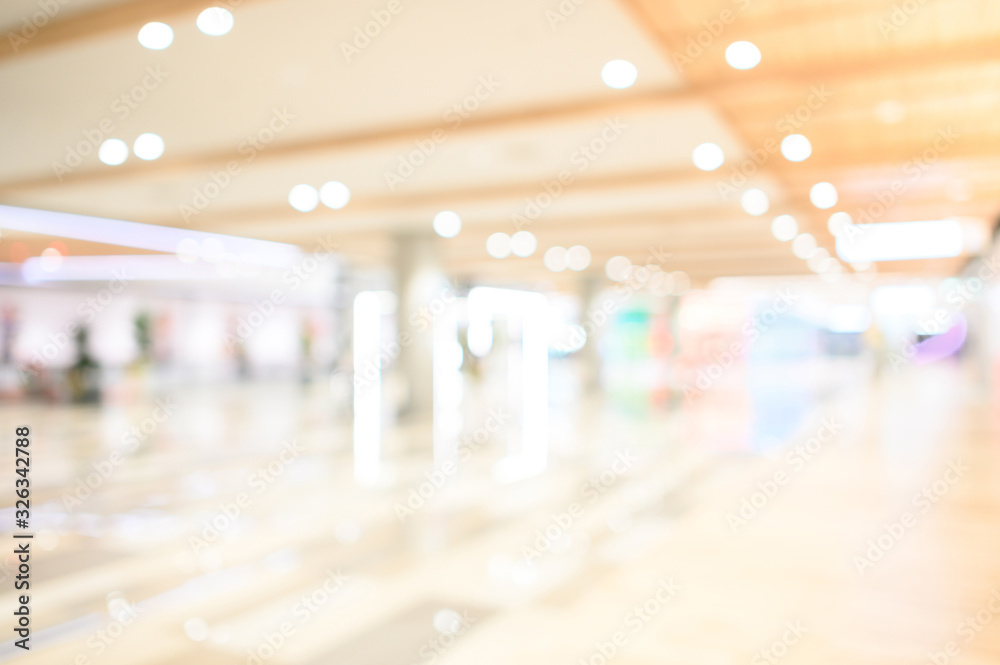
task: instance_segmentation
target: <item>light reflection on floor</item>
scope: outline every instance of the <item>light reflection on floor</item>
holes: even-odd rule
[[[802,385],[763,383],[752,375],[673,411],[624,412],[606,400],[571,401],[552,414],[552,465],[541,478],[498,486],[489,471],[507,444],[502,431],[476,450],[457,475],[438,483],[430,473],[430,432],[425,423],[398,425],[385,434],[386,459],[397,482],[386,490],[360,490],[352,480],[350,424],[332,404],[328,385],[255,385],[189,390],[168,396],[177,409],[102,479],[93,465],[105,469],[124,432],[152,414],[153,399],[103,409],[22,404],[0,408],[3,432],[25,422],[34,427],[35,546],[33,611],[35,646],[24,663],[370,663],[598,663],[613,650],[615,663],[751,663],[763,648],[782,653],[781,663],[921,663],[956,639],[962,650],[955,663],[1000,662],[1000,621],[988,624],[967,643],[955,633],[962,617],[983,610],[999,583],[1000,488],[995,416],[954,366],[943,364],[878,375],[867,364],[843,361],[818,368],[788,367],[788,377],[808,377]],[[945,491],[922,513],[912,497],[937,482]],[[954,484],[939,484],[958,459],[968,468]],[[484,407],[464,419],[468,430],[481,426]],[[915,525],[893,533],[905,512],[914,513]],[[811,442],[826,421],[837,433]]]

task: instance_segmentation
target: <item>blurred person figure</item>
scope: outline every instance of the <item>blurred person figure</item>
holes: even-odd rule
[[[301,358],[301,383],[308,384],[312,382],[313,374],[313,358],[317,327],[313,319],[307,318],[300,327],[301,332],[300,336]]]
[[[233,359],[236,371],[237,378],[241,380],[246,380],[250,373],[249,362],[243,338],[239,334],[239,318],[235,315],[229,316],[227,339],[236,340],[238,341],[228,345],[229,352]]]
[[[99,366],[89,353],[88,346],[89,333],[87,327],[80,327],[77,331],[75,336],[77,359],[69,370],[68,377],[71,398],[74,402],[85,403],[94,403],[100,400]]]
[[[14,354],[14,349],[19,327],[19,319],[16,307],[11,306],[4,308],[0,327],[0,334],[2,334],[2,363],[0,363],[0,395],[7,397],[18,397],[22,392],[22,385]]]

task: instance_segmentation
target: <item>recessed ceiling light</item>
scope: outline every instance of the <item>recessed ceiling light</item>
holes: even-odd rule
[[[602,69],[601,76],[604,83],[611,88],[620,89],[631,87],[637,79],[637,69],[631,62],[624,60],[613,60],[606,63]]]
[[[657,270],[653,271],[647,285],[651,293],[659,297],[669,295],[673,285],[669,274],[664,272],[657,267]]]
[[[434,216],[433,223],[433,230],[440,236],[446,238],[452,238],[458,235],[462,227],[461,217],[456,213],[452,211],[441,211]]]
[[[795,256],[801,259],[808,259],[817,248],[817,243],[814,237],[808,233],[802,233],[795,237],[792,243],[792,251]]]
[[[351,195],[349,188],[344,183],[337,181],[330,181],[321,186],[319,193],[319,198],[324,205],[332,209],[341,209],[349,202]]]
[[[534,235],[528,231],[518,231],[511,236],[510,245],[511,252],[515,255],[522,258],[530,256],[534,253],[537,247],[537,241]]]
[[[707,142],[699,145],[692,151],[692,158],[696,167],[704,171],[713,171],[719,168],[724,162],[725,157],[721,147],[713,143]]]
[[[200,246],[197,240],[193,238],[185,238],[178,243],[176,255],[181,262],[186,263],[194,263],[199,259],[200,253]]]
[[[752,43],[747,41],[737,41],[728,46],[725,53],[725,58],[728,64],[734,68],[742,70],[750,69],[758,65],[761,60],[761,53],[758,47]]]
[[[589,267],[591,260],[591,252],[584,246],[578,245],[569,248],[567,252],[567,264],[570,269],[574,271],[582,271]]]
[[[43,271],[48,272],[56,272],[62,264],[63,260],[63,254],[57,249],[53,247],[48,247],[42,251],[40,261],[40,266]]]
[[[301,212],[309,212],[315,209],[319,202],[319,196],[317,190],[313,187],[307,184],[300,184],[293,187],[290,192],[288,199],[291,206],[295,209]]]
[[[608,260],[605,267],[605,273],[607,277],[613,281],[623,281],[628,278],[632,271],[632,265],[629,259],[623,256],[615,256]]]
[[[198,29],[206,35],[215,36],[219,36],[224,35],[231,31],[234,24],[234,18],[231,12],[226,9],[219,7],[211,7],[201,12],[197,18],[196,23]]]
[[[775,217],[772,222],[771,231],[775,238],[783,242],[791,240],[795,237],[798,232],[798,225],[796,220],[790,215],[785,214]]]
[[[100,161],[108,165],[119,165],[126,161],[129,151],[127,144],[123,141],[119,139],[108,139],[103,142],[99,148],[98,155]]]
[[[448,634],[456,634],[465,627],[464,619],[455,610],[449,609],[442,609],[435,614],[432,620],[432,624],[438,632]]]
[[[138,33],[138,40],[141,45],[152,50],[161,50],[166,48],[171,45],[174,36],[173,31],[169,25],[159,22],[151,22],[143,26]]]
[[[162,156],[165,146],[163,139],[158,135],[154,133],[143,133],[137,137],[133,144],[133,151],[136,156],[144,160],[154,160]]]
[[[807,264],[810,269],[817,273],[821,273],[831,268],[834,262],[825,248],[817,248],[810,256],[807,260]]]
[[[543,263],[547,269],[553,272],[560,272],[565,270],[568,266],[568,254],[565,248],[558,246],[548,248],[543,258]]]
[[[833,236],[839,236],[847,226],[849,226],[854,223],[851,217],[848,213],[840,211],[832,214],[828,220],[828,229]]]
[[[760,216],[767,212],[769,208],[769,200],[765,192],[759,189],[753,188],[744,192],[741,198],[741,204],[745,212],[753,216]]]
[[[828,209],[836,205],[838,198],[838,194],[834,185],[828,182],[821,182],[812,186],[810,193],[810,200],[817,208],[824,209]]]
[[[804,135],[798,134],[792,134],[784,138],[781,143],[780,149],[783,156],[790,161],[795,162],[800,162],[806,159],[810,156],[812,151],[810,141]]]
[[[511,238],[506,233],[499,232],[489,235],[486,244],[486,249],[488,254],[493,258],[502,259],[508,257],[511,251]]]

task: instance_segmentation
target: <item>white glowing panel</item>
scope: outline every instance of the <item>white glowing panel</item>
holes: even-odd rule
[[[499,479],[509,481],[538,474],[546,468],[548,460],[548,361],[547,298],[540,293],[485,287],[471,289],[468,298],[469,337],[470,349],[478,355],[485,355],[492,344],[492,320],[498,316],[520,319],[522,332],[521,375],[521,424],[522,438],[519,449],[509,451],[507,456],[499,462],[495,470]]]
[[[844,260],[850,263],[873,261],[884,261],[955,257],[963,253],[963,233],[961,225],[955,220],[903,222],[855,225],[853,231],[839,234],[836,242],[837,254]]]
[[[837,333],[864,333],[871,325],[871,313],[867,306],[861,305],[834,305],[829,308],[827,327],[830,331]]]
[[[23,280],[27,283],[70,281],[101,281],[119,278],[127,280],[156,281],[221,279],[215,265],[207,263],[187,264],[182,262],[174,255],[85,255],[64,257],[56,269],[46,270],[39,256],[28,258],[20,267]]]
[[[935,294],[933,289],[925,285],[917,284],[908,284],[904,285],[891,285],[879,287],[872,293],[871,300],[872,308],[876,314],[884,316],[915,316],[926,315],[933,311],[935,300]]]
[[[301,258],[303,252],[294,245],[256,239],[197,231],[171,227],[42,210],[0,205],[0,229],[5,229],[170,253],[176,252],[180,243],[190,239],[200,243],[210,240],[219,244],[222,252],[243,257],[248,261],[260,265],[279,267],[289,267]]]

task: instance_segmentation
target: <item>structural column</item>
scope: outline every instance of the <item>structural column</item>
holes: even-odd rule
[[[397,313],[399,330],[400,350],[398,366],[406,380],[408,399],[401,413],[408,418],[430,418],[433,406],[433,363],[432,350],[433,342],[434,300],[452,296],[450,285],[438,261],[435,236],[428,234],[400,234],[395,237],[395,266],[399,303]]]
[[[584,273],[580,277],[577,288],[582,305],[581,325],[588,331],[588,337],[584,346],[580,352],[582,363],[582,385],[584,394],[588,395],[596,393],[600,386],[601,359],[598,350],[597,342],[601,334],[603,326],[594,322],[603,320],[596,313],[602,310],[602,302],[597,298],[604,283],[601,277],[597,275]]]

